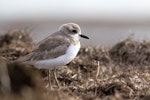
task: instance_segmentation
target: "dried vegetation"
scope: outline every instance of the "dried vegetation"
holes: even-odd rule
[[[111,100],[136,99],[141,99],[148,100],[150,97],[150,41],[145,41],[139,42],[129,38],[125,40],[118,43],[112,47],[108,48],[104,47],[92,47],[90,46],[86,47],[82,47],[78,55],[75,60],[70,63],[66,66],[61,67],[57,71],[57,77],[61,86],[59,90],[53,78],[52,78],[52,82],[53,90],[50,90],[47,86],[46,88],[48,82],[47,78],[47,74],[45,70],[40,70],[36,69],[32,66],[13,62],[14,60],[31,52],[34,45],[33,44],[32,40],[27,33],[23,31],[18,30],[16,31],[12,31],[0,36],[0,96],[1,100],[21,100],[19,99],[26,100],[52,100],[50,99],[57,100],[100,100],[98,99]],[[11,88],[8,84],[4,85],[5,82],[9,84],[9,81],[3,80],[2,76],[8,76],[10,79]],[[6,73],[3,73],[5,68],[7,69]],[[51,75],[53,77],[52,72]]]

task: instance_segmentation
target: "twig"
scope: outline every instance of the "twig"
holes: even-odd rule
[[[96,77],[95,77],[97,81],[100,71],[100,69],[99,60],[97,63],[98,66],[97,67]]]

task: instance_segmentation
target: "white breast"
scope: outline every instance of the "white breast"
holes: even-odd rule
[[[34,63],[35,67],[42,69],[53,69],[58,67],[63,66],[67,64],[75,58],[80,48],[80,41],[77,45],[71,44],[70,45],[65,54],[63,55],[53,59],[41,60]]]

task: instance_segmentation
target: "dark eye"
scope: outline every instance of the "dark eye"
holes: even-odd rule
[[[76,30],[72,30],[73,33],[77,33],[77,31]]]

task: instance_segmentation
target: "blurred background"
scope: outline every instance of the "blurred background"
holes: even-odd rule
[[[83,45],[102,45],[109,46],[115,44],[115,43],[128,37],[129,36],[133,36],[134,39],[139,40],[149,40],[150,38],[150,1],[146,0],[11,0],[13,1],[7,0],[0,0],[0,34],[4,34],[9,29],[13,27],[20,27],[25,25],[29,27],[34,27],[34,28],[30,34],[36,43],[49,35],[54,32],[57,31],[60,26],[61,25],[65,23],[72,22],[79,24],[81,28],[82,32],[82,34],[84,34],[90,37],[90,40],[81,40]]]

